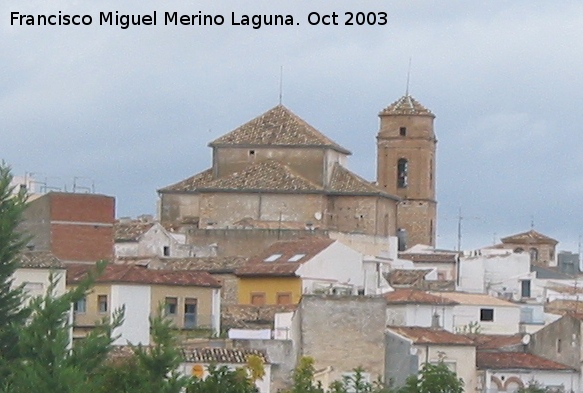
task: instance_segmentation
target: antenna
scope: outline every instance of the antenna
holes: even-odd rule
[[[282,103],[283,89],[283,66],[284,65],[280,66],[280,72],[279,91],[279,105],[283,104]]]
[[[406,96],[409,96],[409,89],[410,79],[411,67],[412,57],[410,57],[409,60],[407,76],[406,89]]]
[[[468,219],[473,219],[477,220],[481,218],[477,217],[466,217],[462,215],[462,211],[461,206],[458,211],[458,216],[456,217],[458,222],[457,235],[457,251],[459,252],[461,251],[462,237],[462,221]]]
[[[534,215],[531,215],[531,230],[534,230],[535,223],[534,220]]]

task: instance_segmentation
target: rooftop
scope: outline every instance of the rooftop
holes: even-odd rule
[[[279,241],[274,243],[262,252],[256,256],[251,258],[247,263],[236,271],[236,274],[240,276],[294,276],[297,269],[305,262],[309,260],[330,246],[335,240],[315,236],[295,240],[283,241]]]
[[[136,241],[154,225],[154,221],[146,222],[139,220],[132,220],[126,221],[120,220],[116,220],[114,227],[114,236],[115,242],[132,242]]]
[[[489,295],[484,294],[450,291],[444,292],[431,292],[431,294],[445,298],[463,305],[495,306],[516,307],[520,307],[512,303]]]
[[[187,348],[182,349],[184,361],[191,363],[208,363],[231,364],[246,364],[249,356],[259,356],[265,364],[269,363],[267,355],[264,351],[253,349],[233,349],[209,347],[199,348]]]
[[[351,154],[349,151],[327,137],[292,112],[284,106],[280,104],[223,136],[209,143],[210,147],[219,146],[292,146],[315,147],[327,147],[338,151],[345,154]]]
[[[411,96],[407,94],[391,104],[386,108],[380,112],[380,115],[419,115],[435,117],[435,116],[430,110],[426,108]]]
[[[411,340],[415,344],[451,345],[475,346],[474,341],[465,336],[452,333],[445,330],[420,327],[389,326],[388,329],[398,334]]]
[[[469,334],[466,336],[474,341],[477,345],[477,349],[482,350],[498,350],[506,348],[510,348],[522,345],[522,341],[524,334],[504,335],[480,334]]]
[[[455,263],[458,258],[458,253],[410,253],[399,253],[398,255],[400,259],[409,260],[416,263],[434,263],[436,262],[441,263]]]
[[[432,270],[428,269],[394,269],[384,275],[385,279],[390,285],[394,287],[405,286],[415,286],[419,285],[423,281],[425,277]]]
[[[502,243],[510,243],[527,244],[540,243],[556,245],[558,241],[531,229],[529,231],[509,236],[501,239]]]
[[[96,283],[114,283],[137,284],[165,285],[172,286],[196,286],[203,287],[220,288],[220,284],[207,272],[199,271],[152,270],[145,267],[133,265],[122,265],[110,264],[105,267],[104,273],[96,278]],[[95,266],[85,264],[81,265],[67,265],[67,285],[76,284],[85,278],[89,271],[95,271]]]
[[[418,304],[441,305],[457,305],[458,303],[449,299],[423,291],[412,289],[398,289],[396,290],[385,294],[384,296],[388,304]]]
[[[64,268],[63,262],[48,251],[27,251],[20,254],[19,259],[19,263],[18,267],[23,268],[51,269],[60,269]]]
[[[486,352],[478,351],[476,354],[476,361],[478,369],[514,370],[541,370],[564,371],[575,371],[568,366],[531,354],[522,352]]]

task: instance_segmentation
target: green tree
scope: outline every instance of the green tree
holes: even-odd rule
[[[186,393],[258,393],[259,391],[249,376],[247,370],[243,368],[232,370],[225,366],[218,367],[215,365],[210,365],[207,370],[208,374],[204,379],[195,378],[187,388]]]
[[[27,194],[25,190],[21,188],[16,194],[11,184],[12,178],[10,167],[3,161],[0,165],[0,380],[5,379],[8,365],[17,358],[18,336],[18,331],[24,324],[29,313],[28,309],[21,307],[23,296],[22,288],[12,288],[12,277],[18,266],[18,257],[26,244],[27,238],[16,230],[22,219],[22,214],[26,206]]]
[[[557,391],[557,389],[552,389],[548,388],[541,384],[537,381],[530,381],[527,386],[518,389],[517,393],[553,393],[564,392],[563,388]]]
[[[436,364],[425,363],[420,370],[418,375],[412,375],[408,377],[404,386],[398,390],[398,393],[464,393],[464,384],[462,379],[458,378],[455,372],[451,371],[443,361]]]
[[[80,343],[71,348],[72,323],[71,318],[72,304],[86,296],[94,282],[94,274],[89,274],[76,288],[56,297],[55,291],[58,280],[52,273],[49,287],[45,295],[31,299],[28,307],[31,312],[28,323],[19,330],[18,337],[18,357],[11,362],[8,374],[4,381],[4,391],[12,393],[28,393],[32,392],[45,393],[59,392],[64,393],[76,393],[95,392],[100,384],[100,371],[115,339],[112,335],[113,329],[121,324],[123,319],[123,310],[115,311],[112,321],[104,320]],[[97,271],[102,271],[104,264],[100,262]]]

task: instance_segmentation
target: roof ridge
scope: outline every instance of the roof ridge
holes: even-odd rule
[[[436,117],[429,109],[425,107],[411,96],[408,92],[407,94],[401,97],[392,103],[380,112],[380,115],[414,115],[427,116]]]

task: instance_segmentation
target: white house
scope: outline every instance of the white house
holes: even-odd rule
[[[19,258],[19,266],[13,276],[12,284],[14,287],[24,285],[24,290],[29,297],[44,296],[49,287],[51,273],[55,282],[54,293],[55,296],[59,296],[65,293],[66,289],[66,271],[60,260],[47,251],[29,251],[21,254]]]
[[[460,332],[468,331],[472,326],[476,325],[480,327],[480,332],[487,334],[514,334],[519,332],[521,306],[489,295],[460,292],[429,292],[435,296],[440,296],[448,300],[458,303],[454,306],[452,326],[444,326],[444,328],[451,331]]]
[[[453,314],[454,308],[458,303],[449,299],[423,291],[414,289],[398,289],[384,295],[387,304],[386,313],[386,324],[390,326],[407,326],[430,327],[442,327],[447,330],[453,331]]]
[[[530,259],[527,253],[515,253],[510,250],[494,249],[485,249],[462,253],[459,259],[459,275],[456,288],[460,291],[475,293],[490,294],[508,299],[519,300],[533,297],[532,286],[535,275],[530,269]]]
[[[151,256],[182,258],[183,257],[201,257],[216,256],[216,247],[198,247],[187,244],[185,234],[174,232],[166,228],[158,222],[153,220],[150,216],[141,216],[135,220],[124,218],[116,221],[115,226],[115,254],[116,258],[130,257],[153,257]]]
[[[417,245],[398,254],[399,259],[403,260],[412,261],[414,268],[431,269],[437,269],[437,280],[455,280],[457,276],[458,264],[458,257],[459,253],[454,251],[436,249],[430,246],[422,245]]]
[[[265,352],[260,350],[248,349],[213,348],[209,347],[203,348],[183,348],[183,362],[180,367],[180,371],[183,375],[190,376],[192,375],[202,379],[206,378],[209,374],[209,366],[212,364],[217,367],[225,366],[232,370],[239,368],[246,368],[250,356],[255,356],[261,359],[265,375],[260,379],[256,380],[255,383],[260,393],[270,393],[271,375],[271,365]]]
[[[480,384],[483,392],[493,393],[500,392],[514,392],[519,389],[527,386],[531,382],[536,382],[547,388],[570,392],[579,392],[579,375],[577,371],[565,365],[532,354],[521,352],[499,352],[479,351],[476,355],[476,362],[481,378]]]

